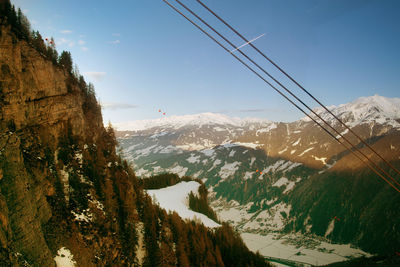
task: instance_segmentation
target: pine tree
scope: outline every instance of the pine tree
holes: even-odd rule
[[[87,87],[87,85],[85,80],[83,76],[81,75],[80,74],[78,82],[79,88],[83,91],[85,91]]]
[[[64,67],[67,72],[71,74],[72,72],[72,68],[73,64],[72,60],[71,53],[67,51],[63,51],[60,56],[58,61],[60,65]]]
[[[23,15],[21,10],[22,9],[18,8],[16,19],[17,19],[16,24],[16,28],[18,32],[18,36],[19,34],[21,38],[22,36],[21,37],[22,29],[22,24],[21,19]]]
[[[39,53],[45,54],[46,52],[46,46],[43,39],[41,35],[38,31],[33,31],[32,34],[32,44]]]
[[[17,16],[14,5],[11,5],[11,9],[7,10],[9,11],[7,15],[9,24],[11,25],[13,29],[16,29],[17,25]]]
[[[6,18],[8,15],[11,9],[11,5],[10,0],[0,0],[0,22],[4,23],[3,22],[3,18]]]
[[[52,60],[53,64],[57,64],[58,62],[57,63],[58,58],[58,54],[56,49],[55,42],[53,37],[51,37],[50,41],[47,47],[46,53],[48,57]]]
[[[74,64],[72,73],[74,76],[74,77],[78,79],[81,75],[80,76],[80,72],[77,64]]]

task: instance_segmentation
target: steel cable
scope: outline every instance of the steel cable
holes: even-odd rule
[[[289,98],[283,93],[273,85],[260,74],[252,68],[246,63],[234,54],[227,48],[197,24],[189,18],[174,6],[167,0],[163,0],[166,4],[170,6],[171,8],[182,16],[216,43],[227,52],[229,53],[236,59],[266,83],[276,91],[283,97],[309,118],[315,123],[319,126],[333,138],[338,142],[343,145],[346,149],[352,153],[361,161],[365,164],[374,172],[379,176],[398,192],[400,191],[397,187],[392,184],[380,173],[376,170],[369,164],[360,158],[360,156],[356,154],[353,150],[348,147],[329,131],[306,112]],[[254,64],[260,68],[257,64],[241,51],[239,50],[242,54]],[[271,76],[264,70],[263,72],[267,74],[270,78],[275,79]],[[326,121],[325,123],[338,133],[335,129],[330,126]],[[380,168],[380,167],[371,161],[374,166]],[[353,145],[348,141],[353,148],[358,149]],[[358,150],[358,152],[364,155],[368,159],[362,152]],[[225,37],[220,36],[226,41],[227,41]],[[303,102],[299,98],[298,101]],[[280,83],[276,81],[279,84],[283,87]],[[320,116],[319,118],[324,121]],[[180,1],[176,0],[178,3]],[[343,140],[345,138],[342,136]],[[297,98],[296,96],[293,97]]]
[[[254,45],[250,41],[249,45],[254,49],[262,56],[266,59],[281,72],[300,88],[304,92],[308,95],[335,119],[355,136],[367,147],[393,170],[400,175],[400,171],[396,168],[384,158],[357,134],[339,118],[335,115],[323,104],[299,83],[292,77],[261,51]],[[243,40],[248,43],[248,40],[234,28],[224,20],[200,0],[195,0],[225,25]],[[396,184],[400,185],[396,180],[391,177],[391,178]]]
[[[248,56],[244,52],[239,49],[235,49],[238,51],[248,60],[275,82],[280,86],[288,93],[298,101],[304,106],[312,113],[330,128],[337,134],[366,159],[370,162],[378,169],[398,185],[400,185],[394,178],[378,165],[377,165],[367,156],[359,149],[339,132],[311,108],[300,99],[286,87],[275,78],[263,68]],[[210,29],[214,32],[225,41],[234,48],[236,48],[236,46],[214,28],[205,21],[200,17],[193,11],[185,5],[179,0],[174,0],[179,4],[185,9],[199,20]],[[347,150],[349,149],[345,146],[344,146]],[[232,53],[232,51],[229,52]]]

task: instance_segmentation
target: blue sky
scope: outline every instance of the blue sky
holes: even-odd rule
[[[241,117],[261,117],[276,121],[292,121],[304,116],[285,100],[189,23],[177,14],[161,0],[103,1],[87,0],[83,1],[39,0],[13,0],[14,4],[22,9],[32,23],[32,28],[41,32],[42,36],[55,38],[58,51],[66,50],[71,51],[73,59],[86,79],[94,83],[99,100],[104,104],[103,115],[104,121],[119,122],[133,120],[159,118],[158,108],[165,111],[168,116],[212,112]],[[229,0],[203,1],[250,39],[265,33],[263,37],[253,43],[295,78],[326,105],[334,105],[349,102],[359,97],[377,94],[388,97],[400,97],[400,15],[400,1],[392,0],[253,0],[249,1]],[[237,46],[244,44],[193,0],[182,0],[223,33],[230,37]],[[246,45],[243,49],[291,88],[296,88]]]

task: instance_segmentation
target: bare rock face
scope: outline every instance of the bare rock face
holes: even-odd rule
[[[97,147],[101,150],[110,150],[109,157],[116,157],[111,145],[98,143],[106,132],[103,126],[100,109],[96,102],[90,108],[90,99],[79,87],[70,75],[62,68],[55,65],[43,55],[39,53],[25,41],[17,41],[8,27],[2,26],[0,38],[0,243],[3,250],[0,257],[1,262],[18,266],[25,263],[33,263],[38,266],[55,266],[54,256],[59,246],[70,246],[71,250],[76,252],[75,256],[88,266],[93,265],[94,255],[89,256],[87,246],[79,233],[81,229],[74,224],[69,225],[58,210],[59,206],[68,206],[74,198],[73,193],[74,189],[69,184],[72,175],[80,175],[82,180],[85,165],[83,161],[89,162],[95,153],[85,152],[84,147]],[[107,245],[114,260],[120,256],[120,245],[116,238],[104,237],[97,240],[93,246],[98,248],[102,245]],[[68,147],[77,158],[60,159],[60,151]],[[55,233],[51,231],[59,223],[61,228],[66,227],[73,228],[63,233]],[[60,144],[61,140],[66,140],[76,137],[74,143]],[[68,194],[62,198],[65,203],[54,203],[64,193]],[[102,192],[104,197],[108,194],[114,194],[111,183],[111,190]],[[86,194],[93,194],[92,201],[96,201],[96,194],[88,189]],[[99,219],[105,220],[105,215],[97,210]],[[92,237],[97,235],[96,229],[92,229]],[[103,178],[110,174],[103,170]],[[67,237],[61,238],[59,234],[67,234]]]
[[[24,169],[23,159],[20,150],[20,141],[16,134],[9,134],[8,141],[2,155],[7,159],[3,164],[4,178],[2,179],[1,190],[2,194],[6,200],[8,211],[9,209],[9,219],[11,226],[14,240],[18,240],[15,245],[23,246],[22,252],[26,253],[38,258],[40,264],[52,266],[52,264],[49,260],[51,254],[46,245],[43,235],[37,235],[38,232],[41,232],[41,224],[47,221],[51,215],[51,211],[44,197],[42,191],[46,189],[46,182],[39,180],[34,184],[29,173]]]
[[[17,128],[40,126],[47,125],[53,127],[54,132],[52,134],[56,135],[60,131],[60,127],[69,120],[73,126],[73,134],[83,134],[85,124],[82,109],[83,100],[79,93],[68,80],[70,79],[63,69],[55,66],[48,60],[34,49],[27,42],[18,42],[14,44],[11,35],[3,34],[8,31],[3,27],[0,42],[1,74],[2,103],[2,115],[4,119],[13,120]]]
[[[49,183],[45,178],[45,174],[37,175],[28,172],[25,162],[26,146],[33,146],[45,141],[38,137],[36,140],[26,140],[27,132],[40,128],[44,125],[52,125],[53,133],[45,133],[49,139],[57,140],[60,131],[70,117],[82,125],[82,118],[75,118],[65,105],[58,103],[57,98],[68,93],[65,84],[66,77],[62,70],[53,67],[39,54],[25,42],[14,43],[12,35],[3,26],[0,41],[0,51],[1,113],[1,134],[0,138],[1,148],[1,193],[7,208],[1,212],[4,218],[1,223],[8,229],[11,225],[12,235],[7,238],[13,240],[16,250],[33,258],[37,258],[39,263],[44,266],[50,266],[55,265],[43,236],[36,234],[42,232],[41,225],[51,218],[51,210],[44,196],[49,188]],[[72,100],[71,95],[70,108],[79,109],[78,103]],[[50,70],[48,75],[46,69]],[[55,87],[51,85],[59,85]]]

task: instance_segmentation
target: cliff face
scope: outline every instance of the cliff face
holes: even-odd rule
[[[16,39],[9,27],[2,26],[0,40],[0,217],[0,241],[2,249],[0,256],[0,263],[15,265],[27,263],[37,266],[55,266],[54,257],[62,246],[71,250],[75,260],[84,267],[102,263],[126,264],[128,256],[131,262],[135,261],[134,227],[129,231],[124,226],[138,221],[134,191],[135,175],[115,154],[115,140],[112,129],[104,129],[100,107],[96,101],[95,96],[82,89],[77,80],[62,68],[55,65],[43,55],[38,52],[27,42]],[[133,249],[128,252],[122,237],[127,241],[131,241]]]
[[[82,160],[90,161],[95,153],[84,151],[97,146],[111,150],[114,148],[106,148],[107,144],[98,144],[101,137],[107,133],[103,126],[100,109],[90,97],[85,94],[62,68],[56,66],[24,41],[17,41],[8,27],[2,26],[0,40],[0,198],[0,240],[3,247],[12,248],[10,259],[22,255],[27,262],[34,262],[41,266],[54,266],[54,247],[49,243],[47,234],[57,236],[57,233],[46,233],[48,227],[52,228],[53,218],[59,212],[55,211],[62,203],[51,205],[52,201],[63,196],[65,206],[69,206],[68,200],[74,189],[68,183],[68,175],[81,175],[85,165]],[[73,144],[66,144],[75,154],[75,158],[59,160],[60,149],[65,149],[65,139],[78,137]],[[67,242],[80,242],[78,237],[73,235],[72,240]],[[78,250],[85,251],[79,244],[72,246]],[[62,218],[53,222],[62,224]],[[82,181],[89,185],[91,181]],[[58,182],[61,190],[57,191]],[[90,189],[86,190],[90,195]]]

